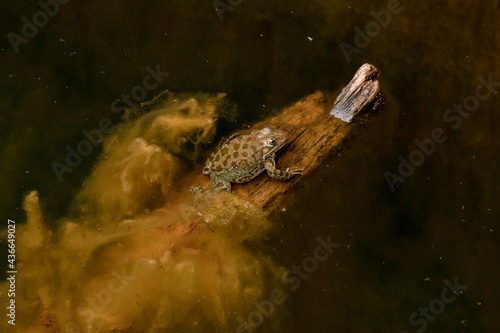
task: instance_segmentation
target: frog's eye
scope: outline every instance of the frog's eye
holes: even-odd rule
[[[270,139],[269,142],[270,145],[273,146],[274,146],[276,142],[275,141],[274,139]]]

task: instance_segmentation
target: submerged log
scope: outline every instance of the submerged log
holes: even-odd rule
[[[381,106],[385,99],[382,93],[379,93],[379,85],[378,78],[380,71],[372,65],[366,64],[360,67],[351,81],[343,90],[335,101],[333,95],[317,92],[286,108],[280,115],[253,126],[257,129],[267,125],[275,126],[288,132],[288,144],[278,154],[276,160],[278,169],[286,169],[303,168],[305,173],[301,176],[295,176],[287,181],[278,181],[270,178],[265,172],[249,182],[241,184],[233,184],[233,192],[265,210],[268,215],[281,210],[291,194],[292,189],[296,187],[302,177],[313,171],[327,156],[336,152],[341,148],[343,142],[350,134],[357,117],[363,114],[372,112]]]

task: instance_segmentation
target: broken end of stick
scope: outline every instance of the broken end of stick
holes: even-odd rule
[[[379,85],[378,78],[381,72],[375,66],[366,63],[360,67],[350,82],[342,91],[338,97],[333,108],[330,112],[330,114],[346,122],[350,122],[365,111],[369,105],[376,101],[379,96]]]

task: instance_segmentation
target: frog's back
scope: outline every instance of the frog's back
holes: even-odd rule
[[[259,143],[255,138],[248,134],[236,134],[222,141],[218,148],[212,153],[208,159],[203,171],[204,175],[213,175],[222,177],[234,182],[240,179],[245,178],[263,168],[262,156],[259,160],[258,154],[259,150]]]

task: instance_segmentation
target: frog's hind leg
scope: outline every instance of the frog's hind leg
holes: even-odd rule
[[[212,190],[218,191],[222,191],[231,192],[231,182],[223,180],[219,178],[213,174],[210,175]]]

